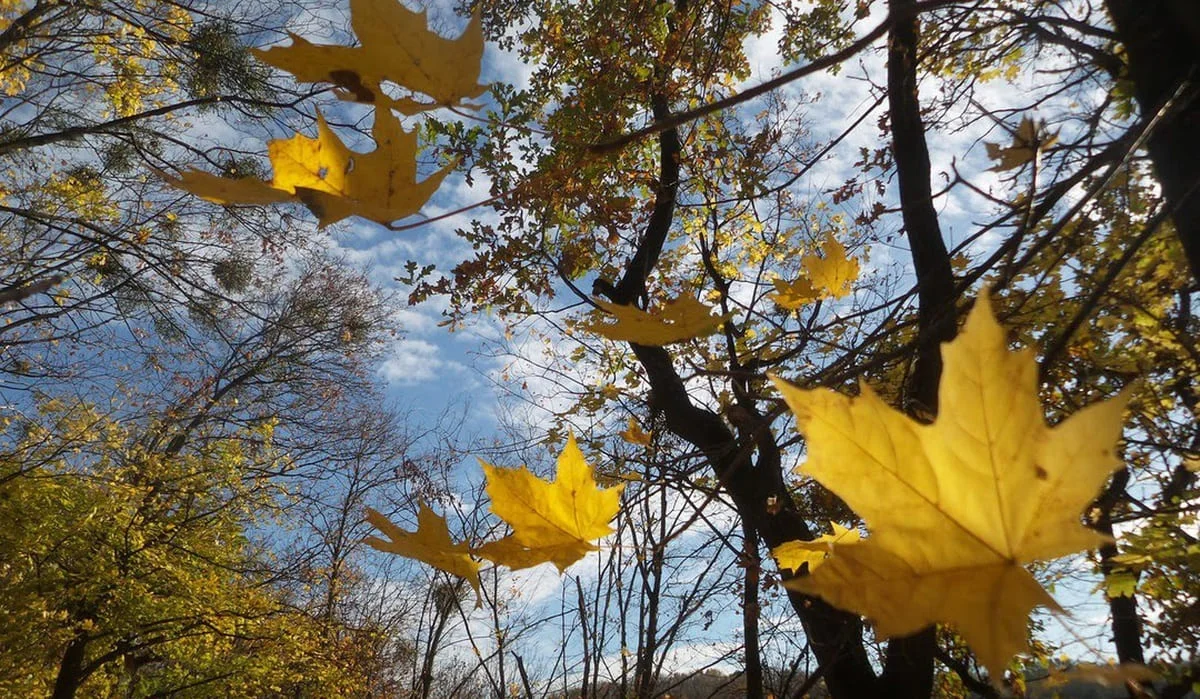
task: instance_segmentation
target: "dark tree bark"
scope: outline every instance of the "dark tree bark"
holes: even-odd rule
[[[938,387],[942,366],[940,344],[953,338],[955,331],[955,301],[953,273],[933,203],[930,176],[931,168],[918,96],[918,27],[914,0],[891,0],[889,7],[893,21],[888,44],[888,101],[902,217],[913,260],[918,292],[918,335],[915,366],[906,389],[906,410],[918,418],[936,415]],[[891,696],[918,699],[930,696],[933,688],[933,662],[936,649],[936,627],[932,627],[908,637],[893,639],[889,642],[885,667],[881,682]]]
[[[1117,33],[1126,50],[1129,76],[1133,82],[1136,99],[1145,117],[1152,118],[1161,112],[1161,122],[1154,128],[1147,145],[1168,206],[1173,210],[1174,221],[1194,278],[1200,280],[1200,114],[1200,4],[1194,0],[1107,0],[1106,5]]]
[[[1143,664],[1145,660],[1141,639],[1141,622],[1135,594],[1124,596],[1108,597],[1112,617],[1113,639],[1119,662]],[[1098,514],[1093,526],[1097,531],[1110,537],[1114,537],[1113,514],[1119,503],[1126,498],[1126,487],[1131,476],[1127,467],[1115,472],[1110,485],[1094,505]],[[1113,559],[1119,552],[1114,542],[1100,547],[1101,569],[1106,577],[1116,569]]]
[[[774,437],[765,423],[745,431],[755,443],[743,444],[719,415],[693,403],[665,348],[634,345],[630,346],[646,374],[652,390],[653,409],[664,416],[668,429],[701,451],[732,499],[743,521],[753,528],[767,547],[775,547],[789,540],[813,538],[813,533],[798,513],[785,485]],[[820,600],[792,592],[788,595],[804,626],[833,697],[871,696],[876,687],[876,677],[863,646],[861,619],[837,610]],[[643,295],[647,277],[654,268],[673,220],[679,177],[678,157],[682,149],[677,130],[668,128],[659,135],[660,173],[652,214],[635,254],[617,286],[599,279],[594,290],[619,304],[635,303]],[[670,115],[665,97],[655,96],[651,102],[655,120],[666,120]],[[766,510],[769,497],[782,506],[771,513]],[[751,458],[756,445],[759,452],[759,464]]]
[[[73,639],[67,646],[60,661],[59,670],[56,677],[52,695],[52,699],[73,699],[79,687],[86,678],[85,664],[87,647],[89,640],[86,636],[80,635]]]
[[[760,613],[759,591],[761,564],[758,547],[757,534],[753,528],[743,521],[744,551],[743,629],[745,664],[745,690],[747,698],[757,698],[764,697],[763,671],[759,638],[759,621]]]

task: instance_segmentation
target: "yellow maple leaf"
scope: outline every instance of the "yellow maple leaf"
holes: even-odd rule
[[[275,139],[268,144],[268,154],[275,174],[269,183],[255,178],[224,178],[193,169],[185,171],[177,179],[160,173],[171,185],[218,204],[266,204],[294,200],[302,202],[318,217],[319,225],[323,227],[354,215],[385,224],[413,214],[430,198],[454,166],[450,164],[419,183],[416,178],[417,135],[403,129],[395,115],[386,109],[376,109],[373,131],[376,149],[364,154],[348,149],[318,113],[318,138],[297,134],[289,139]]]
[[[292,45],[252,51],[260,60],[290,73],[300,82],[331,82],[339,87],[343,98],[394,109],[408,115],[439,106],[452,105],[480,95],[488,88],[478,83],[484,46],[480,15],[474,15],[463,33],[456,39],[446,38],[428,30],[425,11],[413,12],[395,0],[350,0],[351,26],[362,46],[353,47],[314,44],[291,33]],[[380,87],[386,80],[431,98],[432,104],[407,98],[396,100],[386,95]]]
[[[789,569],[798,573],[803,569],[804,563],[808,565],[807,572],[811,573],[817,569],[834,550],[838,546],[853,545],[861,540],[861,536],[856,529],[849,529],[835,522],[831,522],[833,533],[820,536],[810,541],[788,541],[770,550],[780,569]]]
[[[865,384],[855,399],[824,389],[804,390],[775,379],[806,438],[809,458],[800,469],[837,494],[866,521],[870,536],[859,544],[839,547],[813,574],[788,581],[789,586],[871,619],[882,637],[906,635],[938,622],[953,624],[996,679],[1013,655],[1026,648],[1026,618],[1034,606],[1059,607],[1023,566],[1094,547],[1106,539],[1081,524],[1081,515],[1119,463],[1116,454],[1127,393],[1085,408],[1051,429],[1045,424],[1038,399],[1037,366],[1030,349],[1009,352],[1004,330],[995,322],[986,296],[981,296],[957,339],[944,345],[937,422],[922,425],[888,406]]]
[[[472,585],[478,599],[480,595],[480,583],[477,563],[469,556],[469,548],[465,542],[455,543],[451,541],[445,519],[421,502],[418,517],[418,527],[416,532],[408,532],[399,528],[379,512],[371,508],[367,508],[367,521],[390,540],[385,540],[373,536],[365,538],[365,543],[378,550],[396,554],[421,561],[439,569],[464,578]]]
[[[640,426],[636,418],[630,417],[628,421],[628,428],[620,432],[619,436],[626,441],[632,444],[645,447],[650,447],[652,440],[652,432],[646,432]]]
[[[661,309],[654,313],[643,311],[631,305],[621,305],[595,298],[595,304],[616,317],[616,323],[590,322],[581,324],[582,328],[612,340],[629,342],[650,346],[659,346],[682,341],[713,333],[725,322],[731,318],[732,314],[716,316],[711,315],[712,308],[700,302],[688,291],[676,299],[665,303]]]
[[[989,158],[998,163],[989,170],[999,172],[1015,169],[1034,160],[1038,152],[1052,146],[1057,140],[1057,132],[1051,134],[1045,130],[1044,124],[1035,123],[1030,117],[1024,117],[1013,135],[1013,142],[1007,146],[992,142],[985,142],[985,147]]]
[[[485,544],[476,550],[476,554],[491,561],[517,569],[552,561],[561,572],[595,548],[591,542],[613,532],[608,522],[617,514],[623,484],[605,489],[598,488],[592,469],[586,462],[572,434],[558,459],[556,478],[552,483],[539,478],[523,466],[515,469],[499,468],[481,460],[487,481],[486,490],[492,501],[491,510],[512,528],[512,534],[498,541]]]
[[[772,280],[776,290],[772,297],[779,306],[789,310],[794,310],[814,301],[826,298],[841,298],[850,293],[852,285],[859,275],[859,263],[856,258],[847,257],[845,248],[830,232],[821,245],[822,256],[814,252],[806,254],[800,261],[805,273],[790,283],[779,279]]]

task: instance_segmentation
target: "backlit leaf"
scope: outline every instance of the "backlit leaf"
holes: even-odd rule
[[[425,11],[414,12],[395,0],[350,0],[351,26],[362,46],[317,45],[291,33],[292,45],[253,51],[258,58],[293,75],[299,82],[330,82],[340,87],[343,98],[395,109],[408,115],[439,106],[452,105],[483,94],[487,87],[478,83],[484,44],[480,16],[476,14],[458,39],[448,39],[428,30]],[[394,100],[384,93],[380,84],[389,81],[430,98],[433,102],[421,102],[407,98]]]
[[[835,547],[855,544],[861,540],[861,536],[856,529],[850,529],[831,521],[832,533],[820,536],[810,541],[788,541],[776,547],[771,551],[780,569],[788,569],[799,573],[807,563],[807,572],[812,573],[833,552]]]
[[[514,469],[500,468],[481,461],[487,481],[486,490],[492,501],[492,511],[512,528],[512,534],[504,539],[484,545],[475,551],[478,555],[496,563],[516,568],[524,568],[544,562],[553,562],[561,571],[596,548],[591,542],[613,532],[608,522],[617,514],[623,484],[604,489],[597,486],[593,470],[586,462],[572,434],[558,460],[555,480],[551,482],[541,479],[524,467]]]
[[[999,143],[985,142],[988,157],[998,163],[989,170],[1000,172],[1015,169],[1033,161],[1039,152],[1053,145],[1057,140],[1057,133],[1049,133],[1044,130],[1044,126],[1027,117],[1022,119],[1015,133],[1011,145],[1003,146]]]
[[[470,550],[465,542],[452,543],[445,519],[421,502],[418,517],[418,527],[416,532],[408,532],[399,528],[380,513],[371,508],[367,508],[367,521],[386,536],[388,541],[374,536],[365,538],[365,543],[375,549],[422,561],[439,569],[466,579],[472,586],[478,599],[480,592],[480,583],[478,573],[478,564],[469,556]]]
[[[197,170],[184,171],[179,178],[162,175],[174,186],[218,204],[265,204],[298,199],[313,211],[322,227],[355,215],[385,224],[416,213],[454,167],[449,165],[418,183],[416,168],[417,135],[404,131],[398,120],[388,109],[376,109],[373,133],[377,149],[364,154],[348,149],[318,114],[318,138],[298,134],[289,139],[275,139],[268,144],[268,152],[274,171],[274,178],[269,183],[255,178],[222,178]]]
[[[828,234],[821,246],[822,255],[808,253],[800,260],[805,273],[790,283],[777,279],[772,280],[776,290],[771,298],[780,306],[789,310],[794,310],[814,301],[827,298],[841,298],[850,293],[853,283],[859,275],[859,261],[852,257],[847,257],[845,248],[832,234]]]
[[[1105,538],[1082,525],[1081,516],[1119,462],[1116,451],[1127,394],[1087,407],[1050,429],[1045,423],[1038,400],[1037,366],[1030,350],[1008,351],[1005,331],[994,321],[986,295],[980,298],[957,339],[943,346],[944,367],[940,385],[938,420],[933,424],[920,424],[888,406],[865,383],[858,398],[850,398],[825,389],[803,390],[779,380],[775,381],[807,439],[808,459],[801,469],[845,500],[866,522],[870,536],[859,544],[840,547],[811,575],[788,581],[789,586],[870,618],[882,637],[910,634],[938,621],[954,625],[994,677],[999,677],[1012,656],[1026,647],[1026,619],[1033,606],[1059,607],[1023,566],[1098,546]]]
[[[595,322],[581,324],[584,329],[593,332],[611,340],[629,342],[651,346],[659,346],[682,341],[713,333],[733,315],[712,316],[712,307],[700,303],[691,293],[684,293],[675,300],[669,301],[656,312],[645,312],[631,305],[621,305],[598,299],[594,302],[603,309],[616,317],[616,323]]]
[[[618,434],[620,437],[631,444],[646,447],[650,446],[652,439],[652,433],[642,430],[636,418],[630,417],[628,423],[628,428]]]

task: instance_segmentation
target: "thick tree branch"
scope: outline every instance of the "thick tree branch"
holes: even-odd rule
[[[906,390],[906,408],[917,417],[936,414],[938,385],[942,367],[940,344],[953,338],[955,330],[955,289],[950,259],[941,235],[930,182],[931,168],[920,109],[917,80],[919,41],[915,0],[891,0],[889,7],[892,22],[888,47],[888,100],[902,217],[913,260],[918,292],[918,343],[915,367]],[[881,682],[892,696],[916,699],[930,696],[933,686],[933,658],[936,647],[936,628],[931,627],[912,636],[890,640],[887,651],[887,660]]]
[[[648,275],[656,265],[672,221],[679,183],[679,160],[681,148],[677,130],[673,128],[659,133],[660,157],[660,171],[653,210],[640,245],[633,258],[626,267],[624,275],[609,297],[613,302],[623,304],[632,303],[645,296]],[[656,121],[664,120],[671,115],[665,95],[657,94],[652,97],[652,110]]]
[[[1141,620],[1137,608],[1136,596],[1132,594],[1107,597],[1112,617],[1113,639],[1120,662],[1143,664],[1145,660],[1141,639]],[[1126,466],[1115,473],[1107,489],[1096,501],[1093,509],[1097,513],[1092,527],[1108,537],[1114,537],[1113,514],[1118,505],[1127,498],[1126,488],[1130,479],[1130,471]],[[1115,543],[1109,543],[1100,547],[1101,570],[1106,577],[1112,574],[1116,567],[1113,559],[1119,552]]]
[[[1169,207],[1175,211],[1174,222],[1195,279],[1200,279],[1200,184],[1200,87],[1196,84],[1200,69],[1200,4],[1192,0],[1107,0],[1106,4],[1118,35],[1125,47],[1136,98],[1143,113],[1149,115],[1165,109],[1165,121],[1149,138],[1148,149]]]

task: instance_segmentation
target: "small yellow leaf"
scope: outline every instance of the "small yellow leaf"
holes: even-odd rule
[[[686,292],[675,300],[669,301],[656,313],[648,313],[633,306],[621,305],[598,299],[594,300],[596,304],[616,317],[616,323],[591,322],[583,323],[581,327],[611,340],[628,342],[650,346],[659,346],[707,335],[715,331],[733,315],[711,316],[712,307],[700,303],[690,292]]]
[[[790,311],[817,300],[827,298],[841,298],[850,293],[853,283],[859,275],[859,263],[857,259],[846,256],[846,249],[829,232],[821,246],[822,254],[808,253],[800,260],[805,273],[791,283],[776,279],[772,281],[776,290],[771,298],[780,306]]]
[[[802,571],[804,564],[807,564],[807,572],[811,573],[824,562],[827,557],[833,553],[835,547],[855,544],[861,540],[861,536],[856,529],[849,529],[835,522],[831,522],[833,533],[822,535],[811,541],[788,541],[770,551],[775,558],[780,569],[788,569],[798,573]]]
[[[1022,119],[1017,130],[1013,135],[1013,143],[1008,146],[1003,146],[998,143],[985,142],[985,147],[989,158],[998,163],[989,170],[1001,172],[1018,168],[1034,160],[1038,152],[1052,146],[1057,140],[1057,132],[1051,133],[1046,131],[1043,124],[1039,124],[1027,117]]]
[[[1081,516],[1119,462],[1116,453],[1128,390],[1116,398],[1087,407],[1050,429],[1045,423],[1038,400],[1037,365],[1030,351],[1009,352],[1006,334],[993,317],[987,296],[981,296],[957,339],[944,345],[937,422],[922,425],[888,406],[864,384],[857,399],[824,389],[804,390],[775,379],[807,440],[808,459],[801,469],[839,496],[865,520],[871,536],[859,544],[839,547],[813,574],[788,581],[786,585],[872,619],[882,637],[910,634],[934,623],[953,623],[994,678],[999,678],[1013,655],[1026,648],[1026,619],[1033,606],[1059,607],[1023,566],[1094,547],[1107,540],[1082,524]]]
[[[466,579],[472,586],[478,600],[480,593],[480,583],[478,573],[478,564],[469,556],[469,549],[465,542],[452,543],[445,519],[421,502],[418,517],[418,527],[416,533],[402,530],[377,511],[367,508],[367,521],[387,537],[390,541],[371,536],[365,539],[365,543],[378,550],[396,554],[424,562],[439,569]]]
[[[477,554],[496,563],[516,568],[524,568],[544,562],[553,562],[561,571],[597,547],[590,543],[613,532],[608,522],[617,514],[623,484],[607,489],[597,487],[592,468],[586,462],[572,434],[558,459],[556,478],[551,483],[539,478],[523,466],[515,469],[499,468],[481,461],[487,481],[486,490],[492,501],[492,511],[512,528],[512,534],[499,541],[488,543],[476,550]]]
[[[480,95],[488,88],[478,83],[484,45],[480,16],[476,13],[458,39],[447,39],[428,30],[425,11],[413,12],[395,0],[350,0],[351,26],[362,46],[315,45],[292,33],[290,46],[252,51],[260,60],[293,74],[298,82],[331,82],[339,87],[343,98],[398,110],[408,116],[438,106],[452,105]],[[431,103],[407,99],[393,100],[380,87],[386,80],[433,99]]]
[[[827,298],[841,298],[850,293],[853,282],[857,279],[859,272],[859,264],[857,259],[847,257],[845,247],[829,232],[821,246],[822,257],[811,253],[803,258],[802,263],[812,284]]]
[[[628,428],[619,433],[619,437],[632,444],[645,447],[650,447],[652,440],[652,432],[647,432],[642,429],[635,418],[630,417],[628,423]]]

